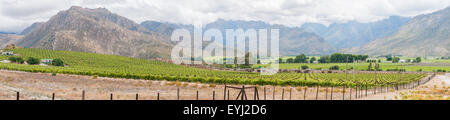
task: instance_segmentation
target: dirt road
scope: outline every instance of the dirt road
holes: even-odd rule
[[[447,74],[438,75],[433,79],[425,84],[420,86],[413,89],[408,89],[397,91],[373,95],[366,97],[360,99],[363,100],[450,100],[450,94],[449,90],[450,86],[450,73],[445,73]]]

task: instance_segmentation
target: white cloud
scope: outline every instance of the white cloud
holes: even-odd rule
[[[382,19],[392,15],[407,16],[414,16],[420,14],[429,13],[446,7],[450,4],[450,0],[38,0],[2,0],[0,3],[0,31],[18,32],[35,22],[44,21],[48,20],[51,16],[55,15],[58,11],[68,9],[71,5],[76,5],[90,8],[105,7],[113,12],[131,19],[139,23],[146,20],[152,20],[188,24],[205,24],[214,21],[219,18],[238,20],[259,20],[275,24],[281,24],[293,26],[298,26],[306,22],[314,22],[326,24],[337,22],[345,22],[350,20],[354,20],[362,22],[368,22]]]

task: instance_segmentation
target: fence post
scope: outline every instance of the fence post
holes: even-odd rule
[[[227,91],[228,93],[227,92],[228,96],[227,99],[230,100],[230,91],[229,90]]]
[[[16,92],[16,95],[17,99],[15,100],[20,100],[20,92]]]
[[[352,89],[354,88],[350,87],[350,96],[349,98],[351,101],[352,97]]]
[[[157,100],[160,100],[160,93],[158,91],[157,96]]]
[[[225,83],[224,88],[224,100],[226,100],[226,92],[228,91],[226,89],[227,87]]]
[[[284,100],[284,87],[282,90],[282,100]]]
[[[213,100],[215,100],[215,91],[213,91]]]
[[[325,96],[326,96],[325,100],[327,100],[328,90],[328,85],[326,88],[326,92]]]
[[[275,100],[275,86],[273,86],[273,100]]]
[[[317,84],[316,95],[316,99],[314,100],[318,100],[318,98],[319,86]]]
[[[136,100],[138,100],[139,96],[137,92],[136,95]]]
[[[330,100],[333,100],[333,94],[334,86],[332,84],[331,89],[331,93]]]
[[[177,99],[178,101],[180,96],[179,95],[180,90],[181,89],[177,88]]]
[[[343,90],[343,98],[341,99],[345,100],[345,93],[346,85],[344,85]]]
[[[55,100],[55,93],[52,93],[52,100]]]
[[[290,93],[289,100],[293,100],[291,99],[292,97],[292,89],[291,87],[289,91]]]
[[[365,91],[365,95],[367,98],[368,89],[367,82],[366,84],[365,88],[366,87]]]
[[[110,100],[113,100],[113,93],[110,93]]]
[[[83,90],[82,93],[82,100],[85,100],[85,90]]]
[[[266,100],[266,88],[264,86],[264,100]]]
[[[303,95],[305,101],[306,99],[306,93],[308,88],[305,87],[304,90],[304,97]]]
[[[196,94],[196,100],[199,100],[198,91],[197,89]]]

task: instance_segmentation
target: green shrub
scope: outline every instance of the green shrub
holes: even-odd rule
[[[25,60],[22,58],[18,57],[17,59],[16,57],[16,62],[20,64],[24,64]]]
[[[13,63],[15,63],[17,59],[16,57],[10,57],[7,59]]]
[[[309,67],[305,65],[304,65],[300,67],[302,68],[300,69],[305,70],[309,68]]]
[[[335,65],[333,66],[332,66],[328,69],[331,70],[339,70],[339,66]]]
[[[60,59],[55,59],[52,61],[52,65],[57,66],[64,66],[64,62]]]
[[[40,59],[31,57],[30,56],[27,60],[27,63],[31,65],[35,65],[40,64]]]

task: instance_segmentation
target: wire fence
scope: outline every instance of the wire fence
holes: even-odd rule
[[[425,84],[435,77],[437,75],[434,73],[428,75],[428,76],[417,81],[411,82],[407,84],[389,84],[384,86],[378,87],[374,87],[368,88],[367,85],[361,84],[353,87],[341,86],[334,86],[296,87],[298,88],[290,87],[283,87],[275,88],[278,86],[249,86],[241,85],[243,86],[231,85],[224,85],[223,90],[201,91],[201,94],[208,94],[206,99],[204,96],[201,100],[353,100],[373,95],[390,92],[408,89],[412,89],[424,84]],[[183,92],[183,89],[177,88],[176,93],[176,97],[169,99],[165,98],[164,100],[199,100],[199,90],[195,90],[195,99],[182,99],[182,97],[193,97],[191,96],[181,96],[180,93]],[[139,96],[144,94],[135,93],[135,100],[161,100],[161,92],[157,92],[154,99],[144,99]],[[87,91],[82,90],[79,96],[79,100],[87,100]],[[15,96],[16,100],[27,100],[23,98],[21,92],[17,91],[14,96]],[[45,100],[57,100],[56,97],[57,93],[53,93]],[[115,93],[109,93],[109,100],[119,100],[114,97]],[[3,96],[12,96],[12,94],[3,94]],[[57,96],[60,98],[64,98],[64,96]],[[221,99],[219,94],[223,94]]]

